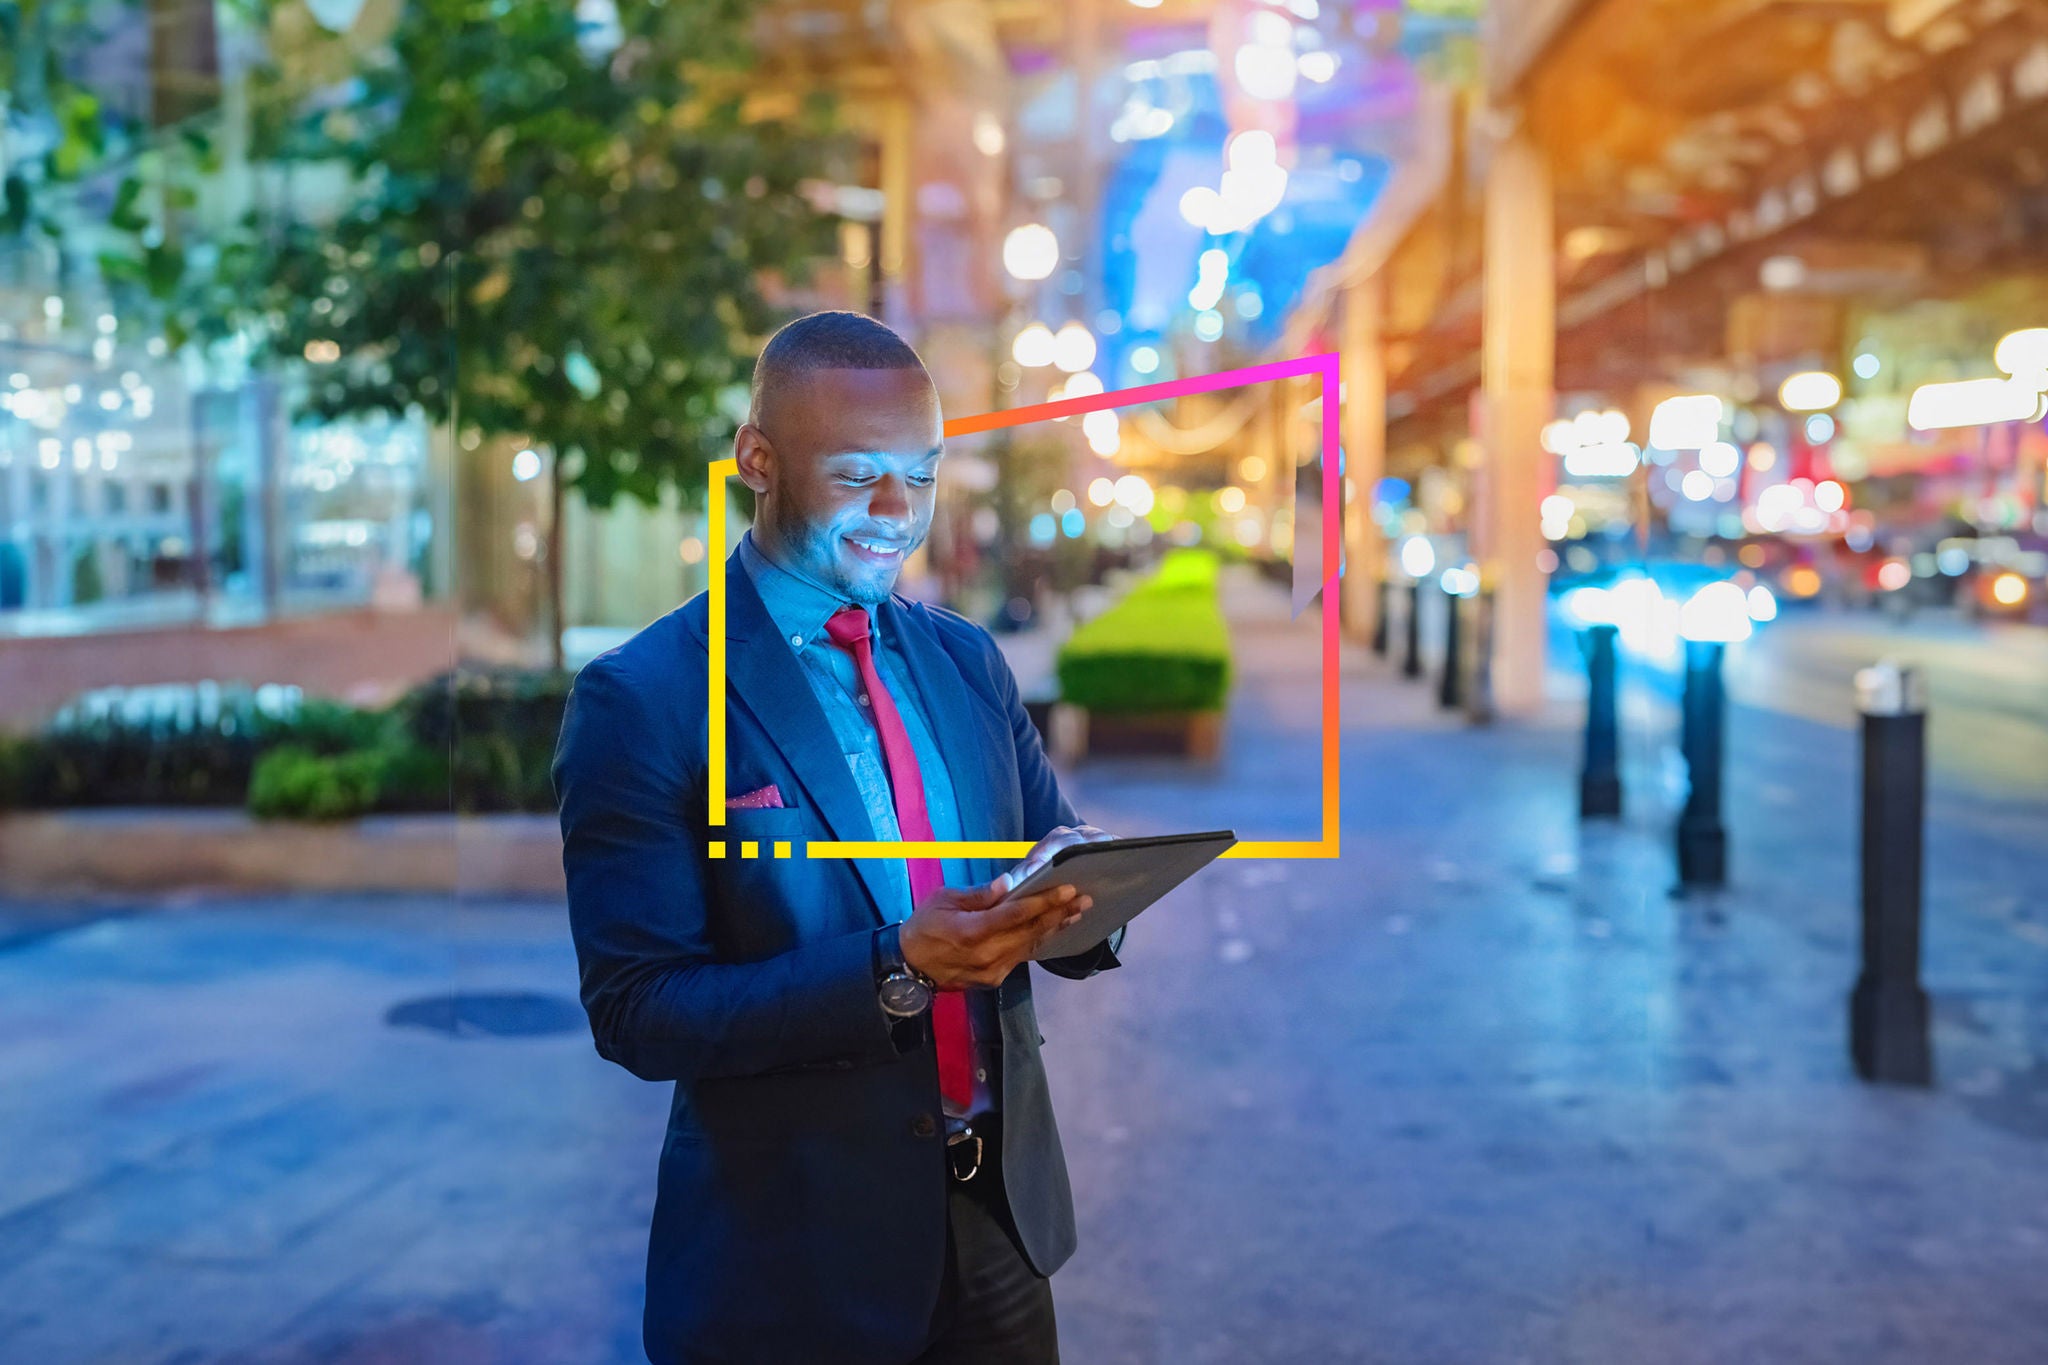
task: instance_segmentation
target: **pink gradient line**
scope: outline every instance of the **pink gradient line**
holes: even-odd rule
[[[1156,401],[1314,373],[1324,374],[1326,392],[1336,394],[1337,352],[1328,352],[1211,374],[1174,379],[1152,384],[946,420],[943,433],[948,437],[966,435],[1043,420],[1079,415],[1104,409]],[[1335,427],[1329,426],[1325,439],[1328,446]],[[1326,402],[1326,427],[1331,421],[1328,410],[1334,405]]]

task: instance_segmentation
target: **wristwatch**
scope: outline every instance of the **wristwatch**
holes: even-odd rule
[[[899,926],[889,925],[878,931],[875,940],[875,951],[878,997],[883,1011],[895,1018],[909,1018],[920,1014],[930,1007],[936,987],[930,979],[910,966],[901,956]]]

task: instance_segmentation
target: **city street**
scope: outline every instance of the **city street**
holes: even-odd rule
[[[1729,681],[1736,699],[1835,727],[1854,723],[1854,671],[1884,657],[1921,669],[1926,681],[1930,710],[1936,717],[1930,732],[1930,756],[1939,775],[1957,785],[2037,798],[2048,797],[2048,628],[2020,623],[1970,623],[1946,613],[1924,613],[1901,624],[1873,612],[1813,614],[1792,612],[1765,628],[1743,651]]]
[[[1630,708],[1627,820],[1582,830],[1574,814],[1577,709],[1563,700],[1538,724],[1471,729],[1436,712],[1432,691],[1347,648],[1341,861],[1220,863],[1135,925],[1120,972],[1039,986],[1047,1062],[1074,1178],[1082,1250],[1056,1280],[1066,1359],[1081,1365],[1271,1362],[2033,1362],[2048,1334],[2048,1061],[2048,857],[2039,800],[1958,776],[1937,785],[1931,814],[1926,976],[1936,1003],[1937,1088],[1924,1093],[1861,1086],[1846,1064],[1845,997],[1855,969],[1855,744],[1844,718],[1739,706],[1730,720],[1731,889],[1674,900],[1668,832],[1673,806],[1660,707]],[[146,904],[13,905],[0,912],[0,1359],[52,1363],[636,1361],[644,1239],[667,1094],[597,1060],[573,1006],[574,962],[558,905],[387,899],[215,899],[189,893]],[[1223,760],[1206,772],[1164,759],[1090,764],[1070,781],[1082,812],[1117,832],[1227,823],[1248,836],[1307,837],[1315,824],[1313,615],[1290,623],[1275,589],[1236,580],[1226,594],[1239,673]],[[1747,654],[1744,676],[1798,675],[1817,693],[1864,645],[1831,623],[1785,620]],[[1939,734],[1963,690],[1992,677],[1994,651],[1931,638]],[[435,1000],[476,996],[461,1028]]]

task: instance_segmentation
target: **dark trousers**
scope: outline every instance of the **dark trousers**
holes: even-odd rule
[[[1021,1252],[999,1184],[986,1169],[970,1181],[950,1184],[947,1261],[934,1321],[932,1344],[912,1365],[1058,1365],[1059,1353],[1051,1283],[1036,1273]]]

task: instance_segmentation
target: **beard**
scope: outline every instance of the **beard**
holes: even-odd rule
[[[908,544],[894,566],[876,566],[850,561],[844,538],[847,532],[837,526],[807,524],[784,527],[782,539],[790,561],[787,567],[832,593],[862,606],[873,607],[887,600],[893,593],[902,564],[925,541],[925,533],[918,534]]]

